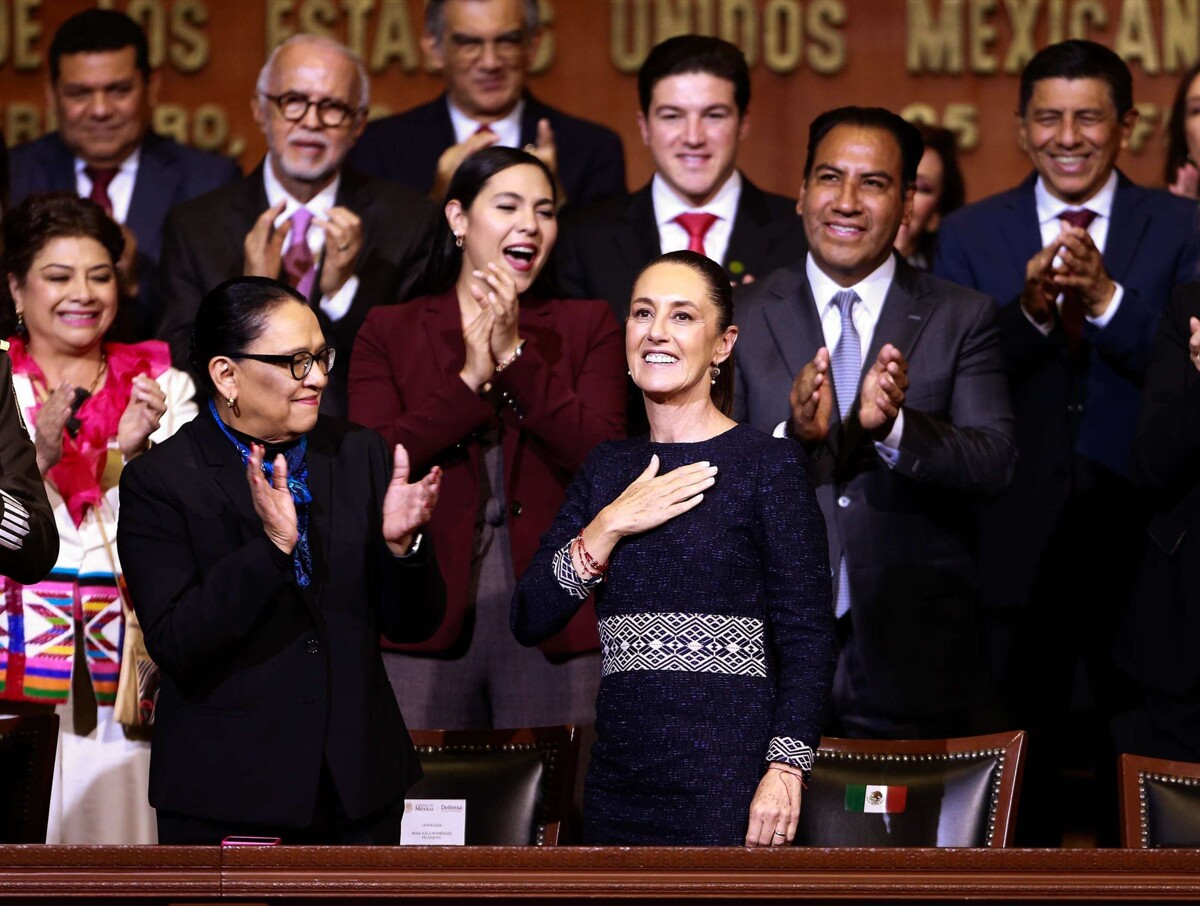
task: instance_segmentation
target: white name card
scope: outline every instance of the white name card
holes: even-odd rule
[[[465,845],[466,801],[459,799],[406,799],[400,839],[401,845]]]

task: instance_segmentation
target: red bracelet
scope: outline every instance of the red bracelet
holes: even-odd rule
[[[586,549],[581,532],[576,537],[574,542],[580,555],[580,558],[588,570],[597,575],[602,575],[608,570],[608,562],[602,564],[597,562]]]

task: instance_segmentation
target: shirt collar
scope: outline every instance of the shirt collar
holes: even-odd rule
[[[708,203],[698,207],[693,207],[688,204],[675,193],[660,174],[656,172],[652,180],[651,188],[652,198],[656,219],[659,226],[673,222],[680,213],[701,212],[714,214],[721,220],[731,223],[735,218],[743,180],[736,169]]]
[[[896,271],[896,254],[890,254],[878,268],[858,283],[850,287],[843,287],[822,271],[810,251],[806,260],[806,272],[819,316],[823,315],[828,306],[832,305],[836,293],[845,289],[852,289],[857,293],[861,301],[876,318],[881,310]]]
[[[487,124],[499,136],[499,144],[508,147],[520,147],[521,123],[526,101],[521,97],[510,113],[503,118]],[[446,100],[457,144],[463,142],[479,129],[482,123],[470,117],[456,106],[447,95]]]
[[[119,173],[130,174],[136,174],[137,169],[140,161],[140,143],[116,168]],[[77,177],[82,174],[88,165],[79,157],[74,157],[74,171]]]
[[[1098,217],[1111,219],[1111,215],[1118,179],[1115,168],[1100,189],[1090,198],[1081,204],[1073,205],[1054,197],[1046,187],[1043,178],[1039,175],[1035,183],[1034,189],[1038,222],[1043,225],[1053,220],[1058,220],[1064,209],[1077,210],[1085,208],[1095,213]]]
[[[276,220],[276,225],[285,221],[301,206],[305,207],[314,214],[324,217],[336,203],[337,192],[340,185],[340,170],[329,184],[307,202],[303,204],[289,194],[274,174],[269,155],[263,162],[264,186],[267,198],[268,207],[272,207],[281,200],[285,200],[286,204],[283,212]]]

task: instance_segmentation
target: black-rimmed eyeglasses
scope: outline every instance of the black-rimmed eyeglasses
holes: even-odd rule
[[[278,95],[262,94],[262,96],[274,103],[280,115],[287,121],[298,122],[304,119],[311,107],[316,106],[318,120],[323,127],[336,129],[363,112],[361,108],[353,108],[343,102],[328,98],[314,100],[303,94],[292,92],[286,92]]]
[[[235,359],[247,359],[267,363],[288,366],[294,380],[300,381],[307,377],[311,371],[314,361],[318,363],[322,372],[327,376],[334,366],[336,355],[335,347],[326,347],[318,352],[301,351],[291,354],[270,354],[230,353],[226,356]]]

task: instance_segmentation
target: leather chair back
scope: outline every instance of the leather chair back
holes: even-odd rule
[[[1120,773],[1122,790],[1120,815],[1122,845],[1128,848],[1200,847],[1200,764],[1156,759],[1123,753],[1120,757]]]
[[[999,847],[1009,844],[1015,823],[1015,804],[1019,790],[1025,736],[1022,730],[986,736],[939,740],[885,741],[824,738],[816,754],[811,781],[804,795],[796,844],[827,847]]]
[[[45,843],[58,736],[59,719],[56,714],[26,714],[0,718],[0,777],[5,778],[0,785],[0,844],[30,843]]]
[[[564,820],[571,807],[579,745],[578,731],[572,726],[505,730],[471,731],[410,730],[425,776],[406,793],[407,799],[462,799],[466,801],[465,841],[467,845],[557,845]]]

